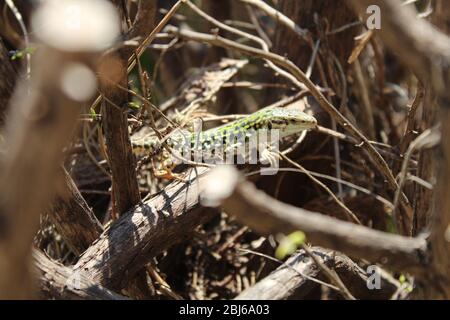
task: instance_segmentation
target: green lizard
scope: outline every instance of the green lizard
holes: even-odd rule
[[[170,134],[162,141],[155,136],[144,137],[139,139],[132,139],[133,150],[138,154],[150,155],[154,155],[162,152],[163,142],[169,147],[177,151],[184,147],[191,151],[212,152],[221,148],[223,151],[222,156],[231,150],[235,150],[244,144],[248,144],[255,135],[259,135],[263,132],[268,132],[273,130],[277,130],[277,137],[280,139],[316,127],[317,123],[315,118],[303,112],[297,110],[281,108],[264,108],[254,113],[224,125],[196,133],[185,130],[176,130]],[[165,172],[172,165],[165,165]]]

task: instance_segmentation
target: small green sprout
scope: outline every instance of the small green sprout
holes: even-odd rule
[[[136,102],[132,101],[133,102],[129,102],[128,105],[131,108],[136,109],[140,109],[142,105]]]
[[[89,111],[89,113],[92,119],[95,120],[96,120],[98,116],[94,108],[91,107]]]
[[[300,246],[305,243],[306,237],[304,233],[300,231],[295,231],[287,236],[283,236],[279,241],[279,245],[276,250],[275,253],[276,258],[282,260],[287,256],[290,255],[295,252],[298,248]]]

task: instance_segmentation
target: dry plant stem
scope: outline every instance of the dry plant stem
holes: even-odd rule
[[[297,163],[292,160],[286,156],[280,153],[278,154],[285,160],[302,171],[305,174],[315,183],[317,184],[327,192],[345,212],[349,220],[361,225],[362,224],[360,221],[352,211],[333,193],[327,186],[317,179],[311,174],[304,167]]]
[[[273,44],[269,37],[264,30],[258,20],[258,18],[250,5],[245,5],[245,7],[247,14],[257,33],[262,40],[271,48]]]
[[[365,132],[368,133],[370,139],[372,140],[376,139],[376,135],[374,119],[373,111],[375,110],[372,103],[366,81],[367,78],[364,77],[363,71],[360,63],[358,59],[356,59],[354,65],[355,79],[358,85],[360,92],[361,99],[362,105],[362,111],[365,115],[362,118],[364,119],[365,125],[362,126],[366,128]]]
[[[178,0],[172,7],[158,24],[151,32],[142,42],[138,47],[136,51],[138,58],[142,55],[148,46],[152,43],[156,36],[166,25],[179,8],[186,0]],[[128,72],[129,74],[136,64],[136,55],[134,54],[128,60]],[[144,15],[143,19],[147,18]],[[144,0],[145,3],[148,0]],[[143,30],[146,31],[148,30]]]
[[[359,57],[361,53],[365,48],[370,41],[374,33],[374,31],[373,30],[369,30],[364,33],[358,37],[358,42],[354,49],[353,50],[348,60],[348,64],[353,64]]]
[[[320,270],[312,259],[308,259],[306,252],[300,252],[289,259],[266,277],[242,292],[234,299],[239,300],[285,300],[291,298],[295,298],[300,299],[309,293],[312,289],[319,284],[311,280],[317,278],[320,274]],[[327,262],[332,259],[330,255],[324,255],[324,260]]]
[[[89,139],[91,135],[89,133],[89,129],[99,132],[101,132],[100,124],[96,124],[95,123],[94,128],[90,128],[89,123],[84,123],[83,126],[82,130],[84,147],[86,151],[88,156],[93,164],[101,171],[110,179],[112,178],[112,177],[108,170],[104,168],[102,164],[97,160],[93,152],[92,152],[90,143]],[[99,135],[98,141],[100,146],[100,152],[105,159],[107,158],[106,147],[105,149],[104,143],[103,134]]]
[[[149,30],[153,30],[153,27],[155,23],[155,17],[157,6],[157,0],[140,0],[138,6],[134,24],[131,27],[127,35],[127,39],[139,38],[143,37]]]
[[[242,31],[224,24],[210,16],[206,13],[200,9],[188,0],[186,0],[186,4],[195,12],[206,20],[220,28],[221,28],[227,31],[246,38],[251,40],[257,43],[261,46],[262,50],[266,52],[270,52],[268,45],[264,40],[251,34]],[[291,74],[280,68],[274,64],[271,60],[267,59],[266,61],[267,65],[277,73],[290,81],[298,88],[305,91],[305,86],[299,81]]]
[[[336,177],[315,172],[308,170],[309,174],[315,177],[325,179],[331,181],[338,182],[365,194],[373,196],[377,200],[384,204],[389,208],[393,209],[393,204],[386,199],[378,195],[373,193],[369,190],[360,186],[345,180],[341,179],[337,179]],[[296,168],[279,168],[279,172],[291,172],[300,173],[304,174],[304,171]],[[257,174],[261,174],[261,170],[250,172],[244,175],[247,177]]]
[[[127,298],[109,290],[95,283],[82,274],[77,274],[73,273],[72,269],[52,260],[39,250],[35,249],[33,252],[33,258],[39,277],[40,296],[43,298],[52,299],[78,299],[101,300],[125,300]]]
[[[136,21],[129,31],[127,38],[132,40],[135,36],[139,37],[144,34],[145,34],[151,29],[153,30],[155,22],[155,16],[157,8],[157,0],[145,1],[141,0],[143,1],[139,1],[138,10],[135,20]],[[137,68],[142,95],[149,99],[150,99],[150,89],[145,77],[144,72],[140,59],[136,59],[138,70]],[[149,110],[152,125],[155,127],[153,113]],[[134,55],[138,56],[137,50],[134,50]],[[129,20],[128,25],[132,24]],[[144,108],[140,110],[143,112]]]
[[[369,140],[349,121],[331,104],[317,88],[297,66],[287,59],[279,55],[248,46],[240,44],[230,40],[217,36],[206,34],[171,27],[167,30],[183,38],[201,42],[208,43],[222,47],[231,49],[253,56],[269,60],[289,71],[296,79],[304,84],[323,109],[327,112],[348,132],[359,141],[359,146],[367,152],[370,159],[386,180],[390,189],[394,192],[398,189],[398,185],[389,167],[386,162],[376,149],[371,145]],[[405,195],[400,198],[400,202],[407,212],[412,212]]]
[[[129,58],[128,61],[127,73],[129,74],[133,69],[136,65],[136,52],[139,58],[144,53],[146,49],[156,37],[159,32],[161,31],[185,0],[179,0],[166,14],[163,18],[158,24],[151,32],[143,41]],[[102,101],[102,97],[103,96],[99,95],[92,104],[91,107],[95,109]],[[146,18],[144,15],[142,18]],[[146,0],[142,2],[147,2]],[[141,30],[141,28],[138,29]]]
[[[344,134],[340,132],[335,131],[331,129],[320,126],[318,126],[315,130],[318,132],[328,135],[334,138],[335,137],[340,140],[356,145],[357,144],[357,140],[356,140],[352,137]],[[381,143],[374,141],[369,141],[377,150],[380,154],[385,154],[390,157],[399,160],[401,160],[400,156],[395,153],[386,150],[379,147],[385,147],[391,149],[392,149],[392,146]]]
[[[239,0],[242,2],[249,4],[258,8],[265,12],[265,13],[271,17],[276,21],[281,23],[290,29],[302,39],[306,40],[308,34],[308,30],[303,29],[299,27],[296,23],[279,11],[273,8],[264,2],[260,0]]]
[[[118,59],[120,64],[120,80],[111,82],[107,77],[103,77],[107,80],[104,84],[104,104],[102,108],[105,142],[106,142],[108,159],[112,174],[112,192],[113,212],[117,216],[123,214],[130,209],[139,203],[141,199],[136,172],[136,162],[132,150],[128,128],[128,121],[126,112],[128,107],[129,95],[127,91],[122,89],[128,89],[128,62],[132,56],[136,57],[139,48],[124,46],[119,49],[117,53],[112,52],[109,56],[110,59]],[[138,9],[134,23],[126,36],[128,40],[135,38],[143,38],[149,30],[153,30],[157,1],[155,0],[139,0]],[[138,287],[139,280],[134,278],[127,289],[133,295],[140,298],[146,294]],[[144,85],[142,73],[140,72],[141,85]],[[112,107],[113,104],[118,105],[120,109]],[[128,15],[124,11],[123,16]],[[142,92],[144,96],[148,92]],[[145,276],[141,272],[141,276]]]
[[[169,284],[164,280],[150,264],[149,263],[146,267],[149,274],[155,281],[159,283],[160,287],[160,290],[165,294],[169,296],[175,300],[183,300],[183,298],[179,295],[173,291]]]
[[[408,112],[407,119],[407,125],[404,134],[400,143],[400,154],[403,155],[407,150],[409,145],[413,140],[417,133],[415,133],[415,118],[417,110],[422,103],[424,99],[425,93],[425,89],[422,83],[419,81],[417,86],[417,90],[416,95],[412,104]]]
[[[409,144],[407,152],[404,155],[404,159],[402,164],[400,173],[399,178],[399,188],[395,195],[393,204],[394,206],[392,213],[395,222],[398,223],[397,215],[397,211],[400,193],[406,180],[407,175],[408,171],[408,165],[413,153],[416,149],[420,149],[424,147],[433,147],[438,143],[441,138],[440,133],[437,132],[437,128],[432,128],[425,131],[413,141]]]
[[[338,58],[331,52],[327,49],[328,54],[332,57],[327,60],[333,60],[337,70],[339,71],[341,85],[342,87],[340,96],[341,100],[339,110],[344,110],[347,106],[348,102],[347,89],[347,81],[345,73],[340,63]],[[337,181],[341,180],[342,175],[341,159],[339,141],[337,137],[333,137],[333,144],[335,163],[336,169],[335,169]],[[339,199],[342,200],[344,195],[342,186],[338,181],[337,185]],[[331,125],[333,130],[337,132],[337,126],[335,118],[331,118]],[[331,101],[332,97],[329,95],[327,95],[329,100]],[[324,84],[327,82],[323,75]],[[320,73],[323,74],[323,72]]]
[[[450,188],[449,184],[450,174],[450,142],[448,138],[450,134],[450,109],[449,105],[441,106],[440,114],[442,121],[442,137],[438,155],[439,160],[436,171],[440,173],[436,187],[434,196],[435,200],[432,207],[433,213],[431,227],[430,241],[433,258],[433,273],[428,275],[427,281],[431,287],[424,288],[426,297],[433,299],[450,299],[450,226]]]
[[[74,182],[68,173],[62,167],[61,174],[63,177],[62,189],[58,191],[58,195],[52,202],[50,208],[46,211],[50,219],[69,247],[77,256],[84,252],[99,236],[104,229],[78,190]]]
[[[428,190],[423,188],[418,185],[414,186],[414,212],[413,231],[415,235],[430,229],[432,218],[432,211],[433,201],[429,201],[431,200],[435,191],[436,179],[439,173],[439,169],[436,164],[437,160],[439,159],[434,152],[430,152],[430,150],[423,150],[418,153],[417,174],[420,178],[432,183],[434,190]],[[436,102],[436,96],[429,86],[425,93],[423,109],[427,111],[422,113],[422,118],[419,124],[418,128],[422,131],[435,125],[439,120],[439,106]]]
[[[199,207],[198,201],[199,193],[199,184],[204,179],[203,174],[208,170],[204,168],[197,168],[199,177],[191,169],[188,183],[176,182],[169,185],[157,195],[132,209],[104,231],[97,241],[81,256],[74,269],[87,274],[93,281],[109,288],[122,288],[130,278],[154,257],[168,247],[185,239],[193,232],[195,227],[209,220],[217,212]]]
[[[251,183],[240,180],[232,185],[223,185],[229,192],[225,199],[220,199],[224,210],[235,215],[240,222],[248,226],[261,235],[267,235],[281,233],[288,234],[295,231],[300,230],[306,233],[307,238],[311,243],[343,252],[351,256],[366,259],[374,263],[379,263],[414,274],[425,274],[427,265],[426,242],[423,238],[409,238],[373,230],[366,227],[343,221],[282,203],[270,197],[263,192],[256,189]],[[230,172],[226,176],[233,176],[238,175],[233,168],[229,168]],[[216,179],[212,175],[210,179]]]

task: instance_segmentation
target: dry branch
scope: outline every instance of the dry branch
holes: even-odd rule
[[[84,272],[95,282],[109,288],[122,288],[130,278],[154,257],[170,246],[181,241],[190,235],[197,226],[209,220],[216,212],[199,207],[199,185],[204,178],[202,174],[206,173],[206,168],[190,169],[190,179],[188,183],[175,182],[171,184],[151,199],[137,206],[117,220],[111,227],[107,228],[99,238],[81,257],[75,266],[74,271]],[[196,178],[196,170],[201,177]]]
[[[217,204],[222,203],[222,207],[229,213],[235,215],[239,221],[253,229],[257,233],[267,235],[281,233],[288,234],[297,230],[305,232],[308,240],[313,244],[340,251],[354,257],[366,259],[372,262],[387,265],[396,269],[410,272],[414,274],[422,274],[427,271],[423,268],[427,265],[426,244],[425,239],[404,237],[378,231],[362,226],[353,224],[285,204],[270,197],[263,192],[256,189],[251,183],[241,180],[236,169],[229,167],[218,168],[208,179],[208,186],[204,188],[210,192],[203,194],[208,203]],[[220,180],[220,188],[224,188],[223,194],[215,195],[213,186]]]

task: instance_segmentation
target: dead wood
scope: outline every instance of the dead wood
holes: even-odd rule
[[[199,167],[197,170],[189,169],[191,180],[187,183],[176,182],[171,184],[154,197],[137,206],[124,215],[111,226],[105,230],[99,238],[81,257],[75,266],[74,271],[84,272],[94,281],[108,288],[122,288],[132,276],[154,257],[170,246],[189,237],[197,226],[209,220],[217,212],[199,207],[199,184],[205,178],[201,175],[205,173],[207,169]],[[198,178],[196,170],[200,176]]]
[[[93,282],[84,275],[80,273],[78,274],[73,272],[72,269],[52,260],[39,250],[35,249],[33,252],[33,260],[39,274],[40,297],[50,299],[78,299],[101,300],[125,300],[127,298],[102,287],[96,283]]]
[[[324,284],[324,282],[316,280],[322,278],[320,269],[306,252],[302,250],[290,258],[266,277],[237,296],[236,300],[271,300],[302,299],[314,288]],[[348,287],[351,293],[360,299],[388,299],[395,293],[397,286],[390,279],[382,278],[380,286],[383,290],[369,290],[367,286],[368,274],[360,267],[350,259],[344,255],[340,253],[318,247],[312,247],[311,252],[330,268],[336,271],[339,276]]]

